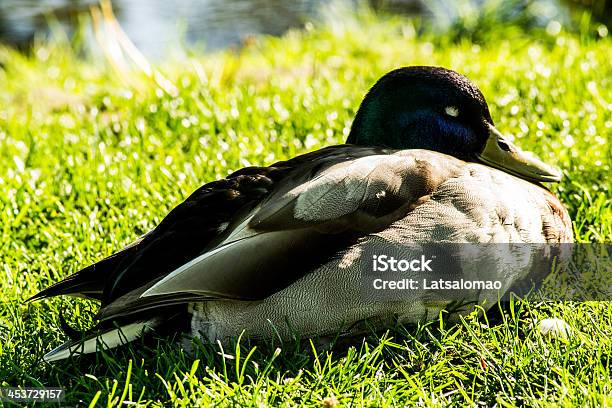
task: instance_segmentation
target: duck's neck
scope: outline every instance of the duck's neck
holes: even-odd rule
[[[379,108],[377,101],[371,101],[372,105],[376,104],[378,106],[370,106],[366,107],[362,105],[356,115],[354,120],[348,137],[345,143],[366,146],[379,146],[392,147],[397,141],[392,140],[392,136],[385,131]]]

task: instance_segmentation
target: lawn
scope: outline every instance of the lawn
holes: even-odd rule
[[[63,386],[67,389],[66,405],[115,406],[131,403],[150,406],[243,405],[288,406],[334,404],[357,406],[452,405],[593,406],[611,404],[612,310],[611,302],[517,303],[494,320],[472,314],[455,325],[443,319],[416,327],[400,327],[352,345],[339,345],[329,352],[308,343],[250,345],[244,338],[230,350],[199,343],[194,356],[160,339],[89,357],[45,365],[40,357],[64,340],[58,316],[62,310],[68,322],[79,329],[90,325],[97,305],[76,299],[55,299],[28,304],[23,301],[46,286],[118,250],[152,228],[197,187],[247,165],[264,165],[344,140],[361,98],[379,76],[396,67],[420,64],[445,66],[467,75],[483,90],[499,130],[514,135],[518,144],[563,169],[563,182],[549,186],[567,207],[574,222],[575,239],[580,242],[612,242],[612,199],[610,195],[610,135],[612,131],[612,40],[601,27],[570,30],[554,24],[545,29],[522,30],[509,24],[476,32],[451,29],[444,34],[429,32],[412,20],[362,12],[311,25],[278,38],[251,38],[238,48],[213,54],[190,52],[153,64],[157,74],[148,75],[144,66],[123,67],[83,51],[77,40],[38,41],[28,56],[0,46],[0,386]],[[562,317],[574,331],[568,342],[541,336],[535,324],[545,317]]]

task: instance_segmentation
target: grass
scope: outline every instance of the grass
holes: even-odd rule
[[[422,34],[419,25],[403,18],[360,13],[276,38],[252,38],[241,49],[212,54],[193,53],[155,65],[172,85],[156,82],[138,70],[114,72],[103,60],[83,56],[64,40],[37,43],[29,57],[0,47],[0,386],[65,386],[68,405],[115,406],[131,403],[150,406],[238,405],[322,405],[323,398],[334,397],[341,405],[370,406],[438,405],[559,406],[593,406],[611,404],[612,306],[609,302],[557,303],[516,303],[496,324],[474,314],[451,326],[444,319],[415,327],[398,327],[381,336],[373,335],[357,345],[336,347],[333,352],[317,350],[308,343],[250,345],[244,339],[231,351],[200,343],[191,357],[179,347],[159,340],[87,358],[47,366],[40,357],[63,340],[58,315],[63,309],[70,324],[81,328],[90,324],[95,304],[63,298],[29,304],[23,301],[47,285],[111,253],[157,225],[164,215],[198,186],[246,165],[269,163],[345,140],[361,97],[379,76],[396,67],[416,64],[443,65],[468,75],[484,91],[499,129],[516,137],[517,143],[564,169],[564,181],[551,187],[571,213],[577,242],[612,242],[612,214],[609,177],[612,94],[612,40],[581,32],[528,30],[501,26],[475,36]],[[545,317],[563,317],[575,333],[568,342],[542,337],[533,325]]]

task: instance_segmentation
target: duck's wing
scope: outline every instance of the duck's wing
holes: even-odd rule
[[[93,264],[36,294],[31,300],[61,295],[71,295],[88,297],[100,300],[105,304],[137,287],[154,280],[173,270],[205,250],[207,245],[220,235],[223,226],[244,208],[264,197],[274,183],[274,177],[283,169],[269,168],[247,168],[224,179],[209,183],[200,188],[167,215],[157,227],[139,240],[111,256]]]
[[[202,299],[229,299],[260,300],[282,289],[352,245],[366,234],[382,230],[404,216],[441,182],[461,168],[463,162],[435,153],[420,151],[408,151],[389,154],[369,154],[323,167],[303,180],[296,172],[278,184],[276,189],[223,237],[214,247],[185,263],[159,280],[136,289],[103,308],[99,316],[103,321],[165,305]],[[442,158],[447,163],[435,166]]]
[[[238,222],[282,184],[285,179],[298,177],[307,178],[325,166],[360,155],[368,154],[368,149],[357,149],[341,145],[323,149],[266,167],[248,167],[233,173],[226,178],[205,184],[169,213],[156,228],[129,246],[43,290],[28,300],[33,300],[61,295],[81,296],[101,300],[103,306],[128,293],[163,277],[211,248]],[[290,176],[297,173],[301,176]]]

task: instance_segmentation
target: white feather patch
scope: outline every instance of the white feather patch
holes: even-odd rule
[[[101,349],[111,349],[128,343],[136,339],[146,332],[155,327],[157,320],[152,320],[133,323],[111,330],[91,339],[89,339],[81,343],[68,347],[66,343],[58,347],[45,355],[42,359],[47,362],[51,362],[65,359],[74,354],[87,354],[96,352],[99,344]]]
[[[551,338],[561,339],[566,340],[571,336],[572,332],[571,328],[564,320],[556,318],[546,318],[541,321],[539,325],[540,332],[543,336],[547,336]]]

